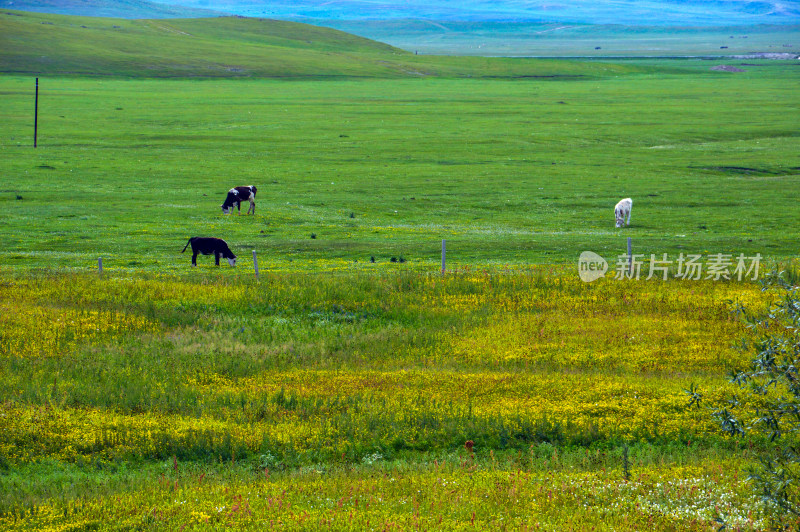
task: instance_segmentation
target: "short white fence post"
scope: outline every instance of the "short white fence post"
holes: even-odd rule
[[[446,240],[443,239],[442,242],[441,264],[441,271],[442,275],[444,275],[446,270]]]
[[[627,237],[627,251],[629,267],[629,274],[631,274],[633,270],[632,245],[631,238],[631,237]]]

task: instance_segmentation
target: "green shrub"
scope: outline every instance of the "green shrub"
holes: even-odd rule
[[[767,441],[764,452],[759,455],[758,463],[750,468],[750,479],[777,528],[789,530],[800,525],[800,413],[800,287],[792,283],[793,277],[780,274],[771,274],[764,282],[765,289],[772,288],[781,291],[780,298],[763,313],[754,313],[740,305],[734,310],[745,322],[750,333],[737,348],[752,354],[748,368],[732,370],[729,378],[747,397],[744,401],[734,394],[709,409],[723,431],[733,436],[759,441]],[[691,405],[700,406],[703,396],[693,384],[688,391],[691,397]]]

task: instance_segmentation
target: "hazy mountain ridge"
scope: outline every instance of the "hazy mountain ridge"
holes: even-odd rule
[[[260,0],[159,0],[165,4],[216,10],[243,15],[298,20],[308,19],[349,20],[373,20],[418,19],[446,21],[539,21],[598,24],[621,24],[671,26],[705,26],[771,24],[791,24],[800,22],[800,3],[791,1],[769,0],[756,1],[746,0],[613,0],[593,3],[582,0],[558,0],[551,2],[516,0],[491,1],[487,0],[444,0],[393,2],[377,0],[342,0],[334,2],[326,0],[266,1]]]
[[[0,0],[0,8],[45,13],[79,16],[105,17],[134,19],[141,18],[193,18],[217,16],[227,14],[204,9],[183,6],[176,4],[152,2],[147,0]]]
[[[299,21],[362,21],[416,19],[439,21],[511,21],[670,26],[709,26],[800,23],[800,2],[781,0],[611,0],[593,3],[582,0],[557,0],[550,2],[519,0],[443,0],[394,2],[383,0],[295,0],[291,1],[235,0],[0,0],[0,8],[86,16],[101,16],[125,18],[178,18],[212,16],[231,14]]]

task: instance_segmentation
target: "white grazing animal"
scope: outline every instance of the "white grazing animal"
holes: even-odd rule
[[[616,205],[614,211],[615,211],[616,225],[617,228],[621,227],[624,225],[629,225],[632,208],[632,203],[633,203],[631,198],[626,198],[619,201]]]

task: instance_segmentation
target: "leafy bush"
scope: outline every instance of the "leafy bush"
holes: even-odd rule
[[[733,394],[709,409],[723,431],[733,436],[765,441],[765,452],[759,455],[759,463],[750,469],[750,477],[775,525],[782,529],[789,529],[800,524],[800,408],[800,299],[800,288],[787,281],[786,275],[774,274],[765,279],[764,289],[776,288],[782,292],[780,298],[763,313],[754,313],[739,304],[734,311],[744,320],[750,332],[749,338],[743,339],[738,349],[753,354],[748,368],[730,371],[730,380],[747,395],[746,401]],[[690,405],[700,406],[703,395],[693,384],[688,391],[691,398]]]

